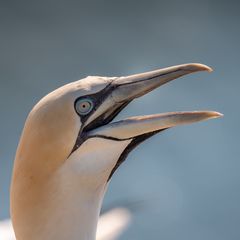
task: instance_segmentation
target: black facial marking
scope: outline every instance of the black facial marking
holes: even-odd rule
[[[89,131],[98,127],[101,126],[105,125],[112,121],[125,106],[129,104],[129,102],[125,102],[127,103],[116,104],[113,108],[111,113],[109,115],[109,112],[106,113],[101,115],[95,119],[84,128],[85,131]]]
[[[114,173],[118,168],[126,159],[129,153],[136,147],[141,143],[147,139],[158,133],[167,129],[168,128],[164,129],[163,129],[148,133],[138,136],[134,138],[133,139],[125,149],[120,156],[116,164],[112,170],[108,178],[108,182],[109,181]]]
[[[98,92],[93,94],[87,95],[82,96],[76,99],[74,103],[75,110],[78,115],[80,116],[82,124],[84,124],[92,113],[96,111],[100,104],[108,97],[109,93],[111,93],[113,89],[113,84],[112,86],[111,81],[105,88]],[[92,100],[94,104],[94,106],[92,110],[89,114],[85,115],[80,115],[76,109],[76,105],[78,101],[86,98],[88,98]]]
[[[105,125],[112,121],[124,107],[130,103],[132,101],[129,101],[121,103],[116,103],[113,107],[111,112],[109,114],[109,111],[105,113],[104,113],[85,126],[85,124],[87,120],[98,108],[104,101],[117,87],[116,85],[112,84],[112,82],[111,82],[103,89],[97,93],[89,95],[82,96],[76,99],[74,103],[75,110],[78,115],[79,115],[80,119],[81,122],[84,127],[80,128],[76,141],[71,152],[69,156],[76,150],[80,147],[83,142],[87,139],[87,135],[86,132],[98,127],[101,126]],[[89,114],[85,115],[80,115],[76,110],[76,105],[79,99],[89,98],[94,102],[94,106],[92,110]]]

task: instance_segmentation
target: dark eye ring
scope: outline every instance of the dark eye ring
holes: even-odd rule
[[[94,105],[93,101],[89,98],[83,98],[85,99],[80,99],[76,101],[75,107],[78,114],[82,115],[86,115],[91,112],[92,108],[93,110]]]

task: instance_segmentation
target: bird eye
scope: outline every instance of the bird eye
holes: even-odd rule
[[[87,115],[92,110],[94,105],[92,100],[88,98],[84,99],[81,99],[77,100],[76,105],[75,105],[77,113],[81,115]]]

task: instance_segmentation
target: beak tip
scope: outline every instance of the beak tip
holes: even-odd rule
[[[218,117],[224,117],[224,114],[218,112],[217,115],[218,113]]]
[[[209,118],[219,118],[224,116],[225,115],[219,112],[216,112],[212,111],[214,112],[209,112]]]
[[[212,72],[213,70],[212,68],[204,64],[198,63],[194,63],[190,64],[187,64],[188,69],[190,67],[191,70],[198,71],[203,71]]]
[[[210,66],[206,66],[206,71],[210,73],[211,72],[213,72],[213,68],[209,67]]]

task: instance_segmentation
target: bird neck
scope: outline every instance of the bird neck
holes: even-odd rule
[[[65,188],[62,193],[58,194],[57,207],[52,207],[52,212],[48,216],[53,219],[49,222],[52,226],[50,231],[56,230],[54,232],[55,236],[49,239],[55,239],[90,240],[96,240],[96,235],[97,225],[101,208],[102,203],[105,192],[105,186],[100,186],[99,188],[92,191],[82,189],[73,193],[71,189],[69,191]],[[47,236],[43,236],[39,239],[47,239]],[[54,199],[53,205],[57,205]],[[68,189],[72,187],[70,185]]]
[[[52,160],[52,157],[57,158],[54,154],[43,156],[41,151],[31,154],[20,149],[17,154],[14,167],[11,189],[11,215],[17,240],[50,240],[54,239],[63,240],[69,239],[74,240],[94,240],[96,237],[97,224],[104,195],[107,189],[109,176],[116,163],[124,149],[127,147],[131,140],[121,141],[112,141],[107,139],[97,138],[91,138],[86,141],[64,161],[58,161],[59,165],[52,164],[50,168],[48,163],[57,162]],[[47,145],[43,150],[50,149]]]
[[[12,218],[17,240],[43,240],[41,239],[50,240],[54,239],[63,240],[69,239],[74,240],[96,240],[96,232],[99,215],[103,199],[107,186],[101,185],[95,189],[86,189],[78,185],[80,183],[67,182],[66,179],[60,179],[59,176],[50,180],[46,186],[38,186],[38,196],[34,192],[30,193],[32,197],[20,195],[17,207],[18,208],[13,210]],[[44,193],[39,193],[43,189]],[[64,184],[60,183],[65,180]]]

